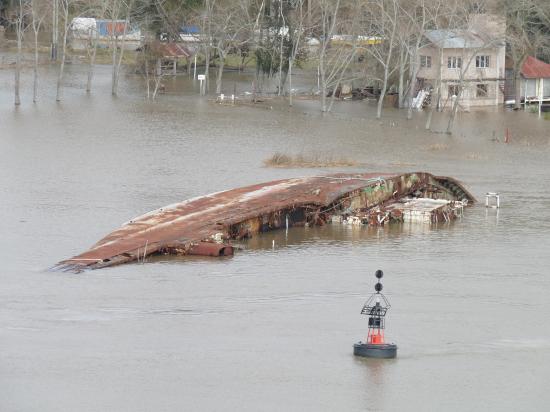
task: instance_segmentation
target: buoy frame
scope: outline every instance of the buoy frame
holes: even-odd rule
[[[363,306],[361,314],[369,316],[367,341],[354,344],[354,356],[386,359],[391,358],[395,358],[397,354],[397,345],[393,343],[386,343],[384,335],[385,323],[385,316],[388,310],[391,306],[389,302],[381,292],[383,288],[381,281],[383,274],[383,270],[376,270],[375,275],[377,282],[375,285],[375,293],[370,296]]]

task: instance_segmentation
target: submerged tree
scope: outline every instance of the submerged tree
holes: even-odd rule
[[[37,102],[38,98],[38,67],[39,63],[38,42],[39,33],[43,22],[47,15],[49,11],[48,7],[48,3],[44,0],[31,0],[31,9],[32,11],[31,15],[32,19],[31,25],[33,30],[34,38],[34,56],[33,79],[33,102]]]
[[[17,48],[15,69],[14,90],[14,103],[17,107],[21,104],[20,93],[20,80],[22,60],[22,44],[24,32],[26,28],[25,22],[28,12],[22,0],[18,0],[18,4],[16,9],[15,18],[15,26],[17,42]]]

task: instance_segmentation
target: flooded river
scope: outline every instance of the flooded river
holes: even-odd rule
[[[321,116],[317,101],[299,100],[292,110],[276,105],[273,109],[219,106],[197,96],[198,86],[184,76],[166,80],[167,93],[154,103],[144,100],[140,77],[124,77],[119,98],[111,98],[109,67],[98,68],[94,93],[88,96],[84,93],[85,75],[79,66],[69,66],[64,102],[55,105],[50,71],[44,71],[40,103],[32,105],[30,73],[24,73],[23,106],[13,109],[12,71],[0,70],[0,345],[0,410],[5,411],[426,411],[541,411],[550,405],[550,253],[550,123],[530,113],[493,110],[461,114],[453,136],[423,132],[424,113],[407,122],[399,112],[388,110],[381,121],[374,120],[374,108],[366,102],[336,103],[334,114]],[[217,259],[167,257],[79,274],[48,272],[47,267],[83,251],[126,220],[155,208],[207,193],[279,178],[349,170],[402,172],[423,171],[459,178],[480,201],[460,221],[436,226],[411,225],[365,228],[331,225],[274,232],[250,240],[234,257]],[[398,359],[381,361],[353,358],[351,345],[366,336],[367,319],[358,313],[374,286],[374,270],[384,269],[384,290],[392,305],[387,321],[387,337],[399,345]],[[343,169],[269,169],[261,162],[276,152],[331,155],[356,160],[361,166]],[[502,208],[486,210],[483,204],[485,191],[500,192]],[[227,93],[249,87],[249,79],[228,74]],[[438,116],[435,129],[444,130],[446,118]],[[511,131],[512,143],[503,144],[506,127]]]

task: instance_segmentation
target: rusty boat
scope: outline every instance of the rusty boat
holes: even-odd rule
[[[339,222],[355,224],[381,225],[396,221],[418,221],[427,223],[446,222],[462,215],[464,208],[476,202],[474,198],[461,183],[450,177],[435,176],[427,172],[395,173],[360,173],[313,176],[272,181],[205,195],[160,208],[132,219],[99,241],[88,250],[78,255],[60,262],[51,269],[77,272],[87,269],[96,269],[129,262],[142,260],[148,256],[161,254],[220,256],[232,255],[234,251],[232,241],[246,239],[259,233],[288,227],[322,225],[329,222]]]

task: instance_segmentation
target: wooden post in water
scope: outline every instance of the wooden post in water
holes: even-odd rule
[[[542,111],[543,98],[544,86],[544,78],[541,78],[539,82],[539,109],[538,113],[539,117],[541,117]]]
[[[527,80],[526,78],[524,83],[525,87],[525,90],[524,88],[523,92],[525,95],[525,97],[523,99],[523,110],[526,111],[527,111]]]

